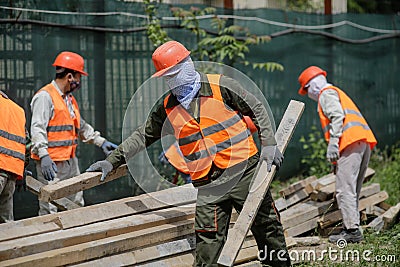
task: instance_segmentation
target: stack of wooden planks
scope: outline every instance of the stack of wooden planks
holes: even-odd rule
[[[0,225],[0,266],[152,266],[191,266],[194,259],[193,255],[195,246],[194,225],[195,202],[198,191],[191,185],[186,185],[147,194],[65,211],[54,214],[31,218]],[[276,206],[280,211],[288,246],[304,243],[308,237],[298,237],[311,231],[328,229],[341,221],[341,217],[333,198],[334,184],[333,174],[321,178],[311,177],[295,183],[280,191],[282,198],[276,199]],[[388,208],[382,202],[388,197],[386,192],[380,190],[379,184],[371,184],[362,188],[360,203],[360,210],[374,212]],[[254,239],[249,232],[234,264],[248,266],[247,262],[257,260],[258,250]],[[369,168],[366,177],[372,176],[375,172]],[[238,216],[232,216],[233,223]]]

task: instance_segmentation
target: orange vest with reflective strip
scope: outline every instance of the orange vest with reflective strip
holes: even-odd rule
[[[75,98],[71,95],[70,95],[75,116],[75,118],[71,118],[71,116],[67,106],[64,100],[57,90],[52,84],[48,84],[37,92],[44,90],[51,96],[54,108],[54,115],[49,121],[47,128],[48,146],[48,153],[53,161],[63,161],[75,157],[76,148],[78,143],[78,133],[80,126],[80,114],[78,105]],[[32,153],[32,158],[38,160],[39,160],[38,155]]]
[[[177,140],[190,174],[193,181],[198,180],[208,179],[207,175],[211,168],[213,163],[219,168],[226,169],[246,160],[258,151],[250,132],[243,117],[238,112],[227,109],[223,101],[219,85],[220,75],[207,75],[212,92],[211,96],[204,96],[200,97],[199,113],[200,122],[198,122],[180,105],[167,109],[167,105],[170,94],[164,99],[164,106],[169,120],[174,129],[174,135]]]
[[[0,95],[0,111],[1,115],[0,126],[0,169],[14,174],[19,177],[23,176],[25,160],[26,142],[26,138],[25,125],[26,121],[25,117],[25,113],[23,109],[15,103],[1,94]]]
[[[345,115],[343,123],[343,130],[342,135],[339,140],[339,151],[341,152],[349,145],[357,141],[361,140],[366,142],[370,144],[371,149],[377,144],[377,140],[376,140],[374,135],[368,124],[357,107],[354,103],[343,91],[336,87],[332,86],[322,89],[320,94],[325,90],[330,89],[334,89],[338,94],[340,101],[341,105]],[[325,138],[329,143],[330,135],[329,131],[330,127],[330,120],[326,117],[321,108],[320,104],[318,104],[318,111],[322,128],[324,133]]]

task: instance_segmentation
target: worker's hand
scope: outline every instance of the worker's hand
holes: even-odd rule
[[[57,167],[53,160],[52,160],[48,154],[40,159],[41,169],[42,169],[42,173],[44,177],[47,181],[53,181],[56,176],[57,171],[58,173]]]
[[[331,137],[329,141],[329,143],[327,149],[326,157],[329,162],[336,162],[339,158],[339,138],[334,137],[334,138]]]
[[[261,154],[260,157],[267,162],[267,171],[270,172],[273,164],[276,166],[276,167],[278,171],[283,161],[284,157],[280,151],[277,147],[278,146],[263,146],[261,150]]]
[[[115,144],[106,140],[105,140],[101,147],[105,155],[107,156],[112,153],[112,151],[116,149],[118,146]]]
[[[27,191],[26,178],[27,174],[28,175],[32,176],[32,172],[28,170],[24,170],[24,174],[22,178],[23,179],[18,179],[17,178],[15,187],[17,192],[21,192],[23,189],[23,191]]]
[[[102,177],[101,175],[100,181],[103,182],[108,174],[112,171],[113,167],[111,163],[110,162],[106,160],[102,160],[94,163],[86,170],[86,172],[101,171],[102,173]]]

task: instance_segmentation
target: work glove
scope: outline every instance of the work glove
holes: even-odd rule
[[[115,144],[106,140],[105,140],[103,144],[102,143],[101,147],[105,155],[107,156],[112,153],[112,151],[116,149],[118,146]]]
[[[113,166],[110,162],[106,160],[101,160],[103,161],[98,161],[92,164],[86,171],[87,172],[101,171],[102,173],[102,175],[100,179],[100,182],[103,182],[108,174],[112,171],[113,167]]]
[[[279,169],[282,164],[284,157],[280,151],[277,146],[263,146],[261,150],[261,153],[260,158],[266,161],[267,163],[267,171],[270,172],[273,164],[275,165],[277,170],[279,170]]]
[[[22,178],[23,179],[17,179],[16,182],[16,186],[15,184],[16,190],[17,192],[21,192],[23,189],[23,191],[27,191],[26,178],[27,174],[28,175],[32,176],[32,172],[28,170],[24,170],[24,174]]]
[[[331,137],[328,144],[326,155],[327,160],[332,163],[337,161],[339,158],[339,138],[334,137],[334,138]]]
[[[57,171],[58,173],[57,167],[53,160],[52,160],[48,154],[40,159],[41,169],[42,169],[42,173],[44,177],[47,181],[53,181],[56,176]]]

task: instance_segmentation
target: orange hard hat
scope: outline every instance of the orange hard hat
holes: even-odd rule
[[[157,77],[161,76],[169,69],[176,65],[188,56],[189,56],[190,52],[180,43],[176,41],[168,41],[157,48],[153,53],[152,58],[156,71],[151,77]]]
[[[320,68],[316,66],[310,66],[303,71],[298,78],[298,82],[299,82],[301,86],[298,92],[301,95],[306,95],[307,93],[307,89],[306,91],[304,87],[308,84],[309,81],[317,76],[322,74],[323,75],[326,77],[327,74],[326,71],[325,71]]]
[[[76,71],[82,74],[82,75],[89,76],[87,75],[89,74],[84,71],[84,59],[78,54],[72,52],[64,51],[59,54],[56,58],[53,64],[53,66],[66,68],[69,69]]]

